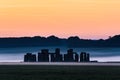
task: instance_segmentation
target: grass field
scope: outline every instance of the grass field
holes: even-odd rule
[[[23,65],[19,66],[16,65],[12,66],[13,65],[6,66],[2,65],[4,66],[0,66],[0,80],[120,80],[120,67],[114,66],[39,66],[35,65],[31,66],[25,65],[27,66]]]

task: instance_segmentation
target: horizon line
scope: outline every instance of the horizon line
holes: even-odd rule
[[[119,34],[112,36],[108,36],[108,38],[103,38],[105,39],[101,38],[95,39],[85,38],[81,38],[81,37],[76,35],[72,35],[68,37],[59,37],[55,35],[43,36],[39,35],[33,36],[12,36],[0,37],[1,38],[28,38],[41,37],[47,38],[52,36],[56,37],[60,39],[67,39],[71,37],[78,37],[80,39],[84,39],[93,40],[97,40],[104,39],[102,40],[109,39],[111,37],[113,37],[119,35],[120,35],[120,34]]]

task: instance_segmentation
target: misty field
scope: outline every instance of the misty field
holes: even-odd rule
[[[120,78],[120,67],[116,66],[35,66],[37,65],[30,66],[26,65],[26,66],[23,65],[19,66],[15,65],[17,66],[6,66],[2,65],[4,66],[0,66],[0,80],[119,80]]]

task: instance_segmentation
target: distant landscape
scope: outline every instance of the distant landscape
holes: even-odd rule
[[[120,47],[120,35],[116,35],[112,37],[108,37],[110,38],[104,40],[104,39],[93,40],[91,39],[82,39],[77,36],[72,36],[68,38],[59,38],[53,35],[52,36],[46,37],[37,36],[31,37],[15,37],[11,38],[13,37],[5,38],[0,38],[0,48],[19,47],[46,47],[46,46],[50,47],[59,46],[63,46],[72,48],[73,46],[73,48],[80,47]]]

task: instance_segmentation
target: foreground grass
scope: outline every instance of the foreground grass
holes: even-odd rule
[[[0,80],[120,80],[120,67],[106,66],[0,66]]]

